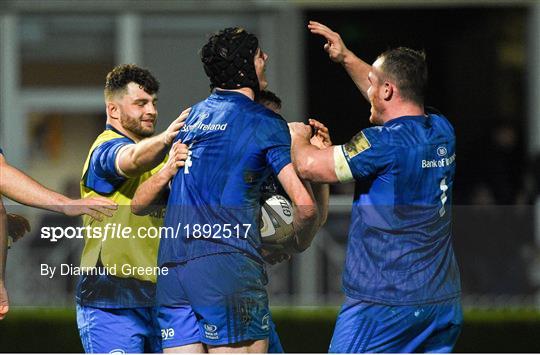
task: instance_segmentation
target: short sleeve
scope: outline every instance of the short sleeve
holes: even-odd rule
[[[0,155],[4,155],[2,148],[0,148]]]
[[[376,128],[364,129],[356,135],[348,142],[341,146],[336,146],[334,152],[335,171],[340,182],[347,182],[353,180],[363,180],[374,176],[387,167],[393,159],[392,148],[384,142],[382,130]]]
[[[105,142],[101,144],[93,151],[85,177],[85,186],[101,194],[110,194],[127,179],[123,176],[117,171],[116,164],[116,158],[121,148],[129,144],[133,144],[133,142],[127,138],[117,138]]]
[[[263,146],[263,148],[266,152],[266,160],[268,165],[272,167],[273,172],[277,176],[282,169],[291,162],[290,147],[291,149],[291,139],[288,127],[286,121],[277,115],[276,117],[271,117],[263,124],[266,125],[258,131],[259,141]]]

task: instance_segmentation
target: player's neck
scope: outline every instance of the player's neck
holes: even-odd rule
[[[393,107],[387,108],[384,119],[383,118],[384,123],[396,118],[406,116],[420,116],[424,115],[424,107],[420,105],[414,103],[406,102],[401,102],[400,104]]]
[[[143,138],[136,135],[122,127],[118,120],[111,119],[107,118],[107,125],[109,125],[119,132],[132,140],[136,143],[140,142]]]
[[[237,92],[242,94],[248,97],[252,100],[254,100],[255,95],[253,89],[247,87],[243,87],[239,89],[226,89],[216,88],[216,91],[228,91]]]

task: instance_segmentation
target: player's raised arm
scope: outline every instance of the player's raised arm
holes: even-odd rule
[[[170,124],[167,130],[153,137],[143,139],[135,144],[125,145],[118,153],[116,162],[117,170],[123,175],[130,177],[138,176],[147,171],[150,170],[162,162],[168,149],[184,124],[185,119],[188,117],[191,107],[182,112],[178,118]]]
[[[65,214],[71,216],[75,216],[87,214],[99,220],[104,216],[112,216],[117,207],[113,202],[108,199],[99,197],[75,200],[69,198],[45,187],[21,171],[10,165],[6,161],[3,155],[0,154],[0,193],[12,200],[22,204]]]
[[[293,225],[296,236],[297,248],[297,252],[303,251],[309,247],[319,227],[318,207],[310,187],[309,183],[302,181],[297,175],[291,162],[289,163],[280,171],[277,177],[280,182],[293,203],[294,209],[293,217],[294,215]]]
[[[7,253],[8,238],[7,233],[7,215],[0,194],[0,321],[4,318],[7,313],[9,309],[9,303],[7,291],[5,285],[5,272]]]
[[[315,21],[309,21],[308,28],[311,32],[311,33],[319,35],[325,38],[327,42],[324,46],[324,49],[328,54],[331,60],[342,65],[345,69],[365,98],[368,99],[367,92],[370,85],[368,80],[368,76],[371,66],[358,57],[346,47],[339,33],[333,31],[325,25]]]
[[[153,207],[162,207],[166,203],[165,199],[166,197],[167,187],[169,183],[176,174],[180,168],[184,166],[189,153],[187,146],[180,141],[176,141],[171,148],[167,162],[159,172],[155,174],[138,187],[136,192],[131,202],[131,209],[134,214],[139,215],[143,215],[151,213],[154,209]]]

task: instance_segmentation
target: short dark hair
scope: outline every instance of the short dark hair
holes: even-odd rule
[[[381,68],[384,75],[387,75],[394,80],[403,98],[418,104],[423,105],[428,76],[426,60],[426,56],[424,51],[419,51],[404,47],[391,49],[384,52],[378,57],[384,59]]]
[[[274,105],[278,110],[281,109],[282,105],[282,101],[276,94],[271,91],[267,90],[264,90],[260,91],[256,94],[255,101],[265,106],[269,104]]]
[[[146,92],[151,95],[156,94],[159,90],[159,83],[157,80],[147,69],[141,68],[133,64],[123,64],[117,66],[107,74],[104,92],[105,98],[107,100],[111,99],[113,96],[126,91],[127,85],[132,82],[137,84]]]

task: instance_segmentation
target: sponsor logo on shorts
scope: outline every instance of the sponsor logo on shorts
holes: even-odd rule
[[[126,353],[125,350],[121,349],[114,349],[109,352],[111,354],[124,354]]]
[[[270,315],[267,313],[262,319],[261,329],[267,331],[265,330],[269,330],[269,327]]]
[[[175,334],[175,332],[173,328],[167,328],[165,329],[161,329],[161,332],[162,340],[166,340],[173,339]]]
[[[207,339],[215,340],[219,339],[219,336],[217,331],[218,327],[215,325],[206,323],[203,327],[204,329],[204,334]]]

